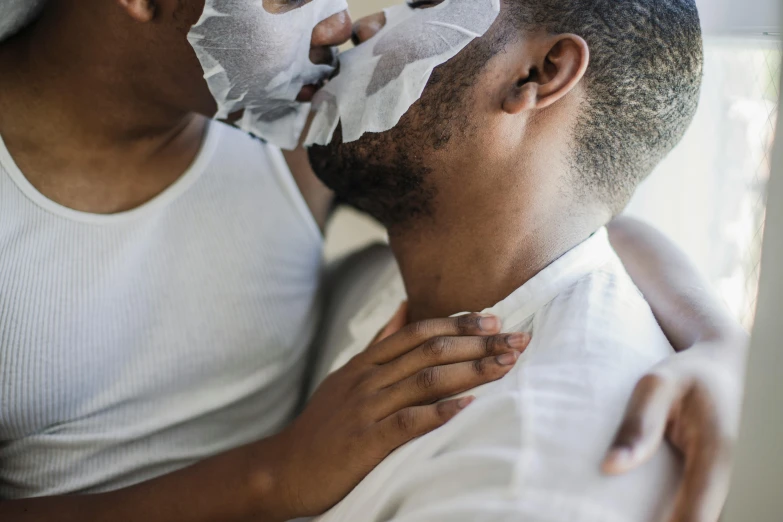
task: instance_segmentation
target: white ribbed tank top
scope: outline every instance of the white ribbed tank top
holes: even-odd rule
[[[322,256],[322,237],[294,182],[280,151],[222,124],[211,123],[197,160],[175,184],[139,209],[108,216],[78,212],[49,201],[27,182],[0,139],[0,499],[112,490],[152,478],[278,431],[291,417],[300,396],[306,352],[319,316],[316,297]]]

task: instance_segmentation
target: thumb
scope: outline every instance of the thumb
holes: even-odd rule
[[[651,374],[644,377],[637,385],[632,396],[622,423],[603,463],[603,472],[609,474],[620,474],[628,472],[649,460],[655,453],[663,441],[670,413],[676,398],[676,387],[673,382],[658,375]]]
[[[388,337],[394,334],[407,325],[408,309],[408,305],[407,301],[403,301],[389,322],[376,336],[372,342],[371,345],[382,341]]]

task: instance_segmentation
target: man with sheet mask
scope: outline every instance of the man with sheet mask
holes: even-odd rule
[[[347,7],[346,0],[324,0],[305,2],[294,2],[267,0],[260,2],[242,2],[234,0],[209,0],[200,19],[187,35],[205,71],[205,77],[211,92],[218,104],[217,118],[224,119],[240,111],[242,116],[235,122],[240,128],[283,148],[296,149],[310,107],[297,102],[297,94],[302,99],[311,95],[301,91],[307,86],[310,91],[333,72],[331,51],[322,47],[311,48],[311,43],[300,36],[312,31],[321,24],[340,23],[327,21],[334,17],[343,20]]]
[[[351,20],[336,0],[232,2],[188,0],[50,0],[33,24],[0,44],[0,322],[0,516],[3,521],[125,520],[130,521],[280,520],[321,513],[345,495],[387,453],[410,439],[446,423],[466,405],[462,400],[423,404],[501,377],[514,365],[513,351],[524,348],[528,338],[499,336],[497,318],[476,316],[427,322],[404,330],[373,346],[374,356],[358,362],[328,384],[291,424],[303,391],[308,349],[321,313],[317,297],[322,261],[321,231],[331,204],[300,153],[284,157],[279,149],[204,116],[231,116],[266,138],[264,124],[277,122],[295,138],[296,99],[307,100],[333,65],[332,47],[351,37]],[[456,358],[424,358],[420,370],[441,366],[448,387],[435,396],[419,387],[411,372],[390,363],[398,356],[421,353],[428,338],[451,335],[463,350]],[[412,431],[402,431],[396,419],[413,407],[418,417]],[[471,371],[472,362],[485,358],[492,371],[481,375]],[[208,56],[230,49],[219,68]]]
[[[319,227],[326,222],[333,196],[314,178],[300,150],[289,154],[203,117],[227,116],[247,130],[283,145],[297,135],[302,113],[290,102],[310,100],[320,81],[311,64],[325,74],[334,63],[330,48],[351,36],[350,20],[335,1],[265,1],[255,17],[302,15],[293,24],[306,32],[295,36],[287,25],[272,39],[241,23],[227,31],[214,22],[220,12],[239,22],[246,2],[209,2],[176,0],[50,0],[35,23],[0,45],[0,224],[0,515],[3,520],[276,520],[322,512],[341,498],[394,447],[449,420],[466,405],[462,400],[418,406],[505,375],[529,339],[524,336],[494,336],[500,327],[492,317],[439,320],[409,327],[389,337],[328,382],[294,423],[287,427],[299,398],[306,353],[319,312],[316,295],[321,258]],[[289,71],[277,55],[247,63],[241,47],[217,64],[208,61],[220,50],[221,35],[266,42],[292,57]],[[424,354],[427,340],[447,336],[460,348],[456,358],[419,357],[421,368],[400,373],[396,358]],[[436,391],[419,389],[415,375],[440,366],[443,386]],[[702,323],[693,320],[670,335],[703,335]],[[233,80],[240,77],[270,79],[268,85]],[[467,370],[486,357],[483,375]],[[680,302],[659,294],[659,303]],[[358,26],[359,40],[369,25]]]
[[[727,491],[732,437],[736,435],[742,375],[744,335],[718,306],[701,315],[709,290],[696,274],[680,280],[692,289],[664,305],[656,291],[672,284],[668,278],[653,284],[639,273],[657,264],[688,272],[686,260],[652,230],[628,220],[615,224],[612,245],[621,253],[635,242],[628,267],[677,349],[698,345],[673,358],[648,308],[613,253],[603,225],[625,205],[634,188],[681,138],[697,106],[702,73],[702,43],[697,10],[693,0],[632,0],[617,3],[586,0],[508,0],[494,28],[434,73],[425,91],[397,125],[379,126],[380,133],[363,132],[362,106],[373,103],[375,70],[346,58],[339,77],[322,91],[323,129],[309,140],[330,145],[310,150],[315,171],[343,200],[376,217],[389,231],[392,250],[373,248],[344,263],[334,280],[324,335],[325,355],[315,381],[354,358],[401,298],[409,299],[408,317],[418,319],[473,309],[500,315],[508,332],[532,330],[534,339],[516,367],[505,378],[470,392],[479,398],[454,422],[413,442],[387,458],[342,503],[319,520],[414,521],[717,521]],[[708,320],[704,337],[686,340],[672,331],[699,315],[723,319],[729,342],[712,342]],[[646,370],[617,438],[611,439],[627,393]],[[389,33],[382,32],[351,53],[377,57]],[[663,432],[686,458],[682,483],[671,449],[658,446]],[[333,110],[338,82],[359,87]],[[603,464],[605,472],[635,471],[623,477],[601,476],[601,460],[610,444],[613,450]],[[408,47],[388,49],[388,61],[407,60]],[[427,17],[440,29],[446,16],[434,6]],[[430,350],[449,352],[449,342],[440,342]]]

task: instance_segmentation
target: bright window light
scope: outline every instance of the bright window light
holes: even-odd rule
[[[697,263],[710,279],[737,318],[747,327],[752,326],[755,310],[766,201],[766,186],[769,175],[780,91],[782,45],[779,38],[758,38],[752,39],[707,39],[705,46],[705,74],[700,106],[693,124],[683,141],[642,186],[627,210],[628,214],[638,216],[659,227],[677,242]]]

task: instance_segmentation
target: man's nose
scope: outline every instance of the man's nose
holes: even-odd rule
[[[346,42],[351,38],[352,32],[352,22],[347,10],[336,14],[319,23],[314,29],[312,34],[311,45],[312,48],[339,46]]]
[[[386,18],[384,13],[380,12],[360,19],[353,25],[352,33],[351,37],[354,44],[358,45],[368,40],[377,34],[386,24]]]

